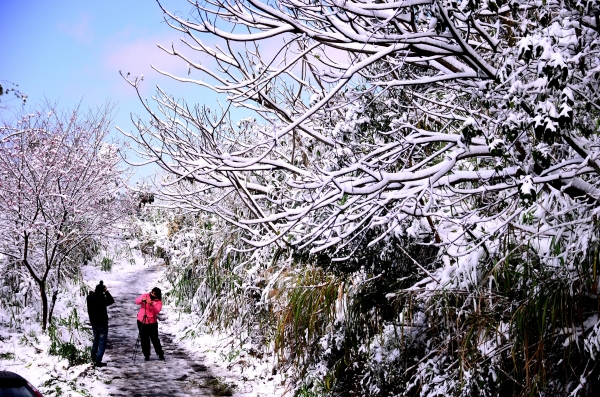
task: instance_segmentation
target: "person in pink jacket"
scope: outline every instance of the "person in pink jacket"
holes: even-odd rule
[[[162,307],[161,291],[158,287],[154,287],[151,292],[140,295],[134,302],[140,306],[137,316],[137,323],[140,336],[142,351],[145,357],[145,361],[149,361],[150,357],[150,340],[160,360],[165,360],[161,344],[158,335],[158,327],[157,316]]]

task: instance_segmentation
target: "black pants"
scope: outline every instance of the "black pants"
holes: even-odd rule
[[[145,357],[150,357],[150,341],[152,341],[152,344],[156,353],[159,357],[163,357],[164,353],[162,349],[161,343],[158,336],[158,323],[144,324],[138,320],[137,323],[140,336],[142,351]]]

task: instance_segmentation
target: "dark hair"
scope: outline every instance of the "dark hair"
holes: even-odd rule
[[[163,297],[162,296],[160,288],[156,287],[155,287],[150,291],[153,292],[156,297],[156,299],[160,299],[159,300]]]
[[[97,286],[95,288],[95,292],[99,294],[104,292],[105,287],[102,280],[101,280]]]

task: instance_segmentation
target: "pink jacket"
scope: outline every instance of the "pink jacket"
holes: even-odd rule
[[[136,298],[135,303],[141,306],[138,312],[137,319],[138,321],[143,322],[144,316],[145,314],[147,317],[145,323],[148,324],[156,323],[157,321],[156,315],[161,311],[162,305],[162,300],[151,300],[150,295],[151,294],[145,293]],[[142,302],[145,298],[146,303]]]

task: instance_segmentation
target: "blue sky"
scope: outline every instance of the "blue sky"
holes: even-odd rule
[[[73,108],[81,101],[84,108],[100,106],[108,100],[116,104],[114,124],[127,131],[133,131],[134,127],[130,120],[130,113],[138,114],[147,119],[135,92],[119,75],[119,70],[137,75],[144,74],[142,93],[147,98],[153,94],[157,85],[177,97],[183,97],[189,102],[215,104],[215,94],[201,87],[176,82],[153,71],[150,64],[176,74],[187,75],[187,65],[174,57],[169,56],[156,47],[157,42],[169,48],[173,42],[179,48],[180,33],[167,26],[162,17],[162,11],[155,0],[103,0],[99,1],[47,0],[0,0],[0,79],[18,83],[21,90],[29,96],[27,108],[41,102],[46,98],[51,102],[58,101],[60,108]],[[163,5],[183,16],[188,15],[191,8],[186,0],[164,0]],[[154,173],[152,168],[137,170],[137,178]],[[113,129],[113,136],[123,138],[117,131]],[[13,106],[20,106],[14,100],[7,103]]]

